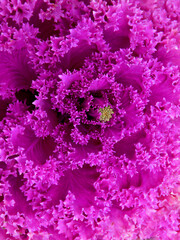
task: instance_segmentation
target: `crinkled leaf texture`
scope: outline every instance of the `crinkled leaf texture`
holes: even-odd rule
[[[27,0],[0,0],[0,240],[148,240],[180,240],[180,234],[180,91],[180,6],[178,0],[145,0],[125,0],[121,1],[111,0]]]
[[[3,51],[0,52],[0,60],[1,58],[0,65],[0,94],[3,95],[8,91],[14,90],[27,89],[31,86],[31,82],[35,79],[35,74],[33,70],[30,67],[28,63],[27,53],[26,49],[17,49],[19,50],[15,50],[11,53],[10,53]]]

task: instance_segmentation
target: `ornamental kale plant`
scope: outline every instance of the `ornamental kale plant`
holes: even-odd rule
[[[180,0],[6,0],[0,0],[0,240],[163,240],[180,240],[180,235],[180,81]]]

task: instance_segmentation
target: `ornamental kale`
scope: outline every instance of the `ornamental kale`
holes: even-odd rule
[[[19,0],[0,0],[0,7],[0,212],[0,240],[141,240],[145,239],[164,240],[180,240],[180,76],[180,0],[174,0]]]

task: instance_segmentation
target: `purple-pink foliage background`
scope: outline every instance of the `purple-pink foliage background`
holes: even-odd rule
[[[174,0],[26,0],[0,0],[0,240],[142,240],[146,239],[163,240],[180,240],[180,104],[180,0]],[[100,121],[100,108],[109,107],[113,110],[112,118],[106,122]]]

